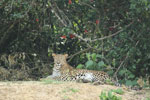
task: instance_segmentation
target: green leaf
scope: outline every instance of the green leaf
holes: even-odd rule
[[[100,96],[100,100],[107,100],[106,92],[104,92],[102,91]]]
[[[108,91],[108,97],[112,98],[110,97],[114,96],[112,95],[112,91]]]
[[[99,67],[105,66],[105,65],[103,61],[100,61],[98,64]]]
[[[126,72],[126,71],[127,70],[123,69],[119,71],[119,75],[123,76]]]
[[[127,80],[125,84],[128,86],[132,86],[133,85],[131,80]]]
[[[137,80],[133,80],[132,83],[133,85],[137,85]]]
[[[84,65],[83,64],[79,64],[76,68],[80,69],[84,68]]]
[[[148,98],[147,96],[146,100],[150,100],[149,96]]]
[[[91,60],[90,57],[91,56],[90,53],[86,53],[86,56],[88,60]]]
[[[128,78],[129,78],[133,79],[135,76],[136,75],[130,74],[129,74]]]
[[[97,53],[93,53],[92,56],[92,60],[96,61],[96,57],[97,59],[96,54]]]
[[[73,22],[74,27],[78,26],[77,25],[77,23]]]
[[[86,68],[89,68],[93,66],[94,62],[92,60],[88,60],[90,61],[87,61],[85,65],[86,65]]]
[[[116,64],[116,59],[113,59],[112,64],[114,67]]]
[[[113,75],[114,71],[112,70],[110,70],[106,72],[110,75]]]
[[[135,69],[136,69],[136,65],[132,65],[132,68]]]
[[[52,54],[48,53],[48,57],[52,56],[50,55]]]
[[[124,91],[121,89],[115,89],[117,90],[112,90],[112,92],[114,92],[118,94],[124,94]]]
[[[98,58],[102,58],[102,55],[98,54],[95,56]]]

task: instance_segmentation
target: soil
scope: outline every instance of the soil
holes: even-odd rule
[[[90,83],[84,83],[66,82],[62,82],[44,81],[22,81],[19,81],[15,82],[0,82],[0,100],[100,100],[100,98],[99,97],[102,91],[108,91],[112,89],[117,89],[122,87],[118,87],[109,85],[100,85],[96,86]],[[128,91],[124,89],[123,88],[124,94],[121,95],[117,94],[113,94],[115,95],[122,98],[122,100],[146,100],[146,98],[150,97],[150,90],[142,90],[138,91],[132,90]]]

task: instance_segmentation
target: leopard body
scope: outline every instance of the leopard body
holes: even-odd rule
[[[95,84],[104,84],[108,81],[106,80],[110,80],[116,85],[118,85],[118,83],[110,78],[108,74],[102,71],[89,70],[85,69],[78,69],[74,68],[68,64],[66,60],[68,56],[68,54],[52,54],[52,55],[54,59],[54,65],[53,72],[51,76],[54,79],[62,81],[78,81],[87,82],[91,82]]]

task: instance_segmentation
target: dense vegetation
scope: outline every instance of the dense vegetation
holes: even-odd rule
[[[0,52],[1,56],[0,61],[0,80],[31,80],[46,76],[50,74],[53,64],[52,53],[68,53],[70,56],[68,60],[70,64],[75,67],[99,70],[103,70],[107,71],[111,75],[112,75],[122,83],[129,85],[135,85],[139,77],[143,77],[146,81],[150,75],[150,26],[150,0],[81,0],[0,0]]]

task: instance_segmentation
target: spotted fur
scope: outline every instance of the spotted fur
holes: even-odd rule
[[[68,54],[55,54],[53,53],[52,55],[54,59],[54,65],[53,72],[51,76],[54,79],[64,81],[78,81],[87,82],[91,82],[95,84],[102,84],[107,83],[107,79],[109,81],[110,79],[113,83],[117,84],[118,84],[118,83],[114,81],[110,78],[108,74],[102,71],[89,70],[83,69],[76,69],[69,65],[66,60],[68,56]]]

